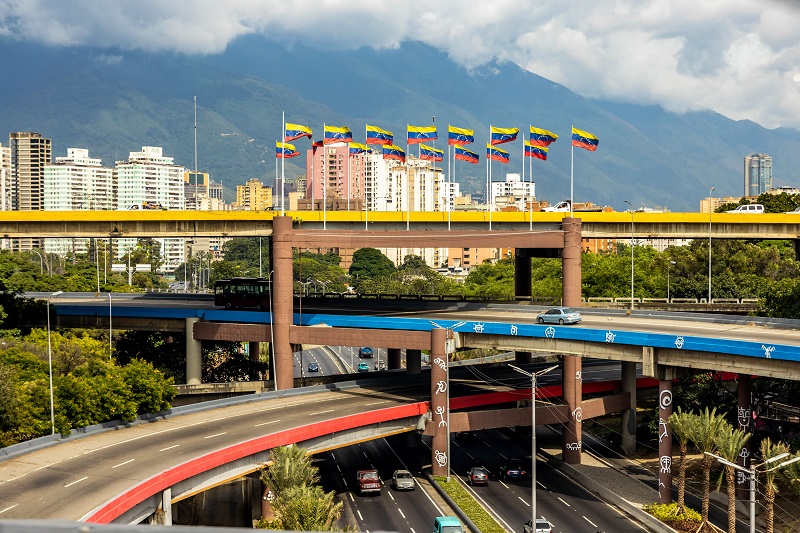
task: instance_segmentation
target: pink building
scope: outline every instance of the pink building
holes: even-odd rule
[[[326,200],[328,209],[335,204],[347,206],[347,199],[350,199],[350,208],[360,209],[363,204],[365,181],[365,157],[359,154],[350,155],[348,143],[335,143],[330,145],[314,146],[307,151],[306,166],[306,200],[311,200],[315,210],[322,209],[322,198]]]

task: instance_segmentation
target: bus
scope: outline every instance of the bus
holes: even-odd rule
[[[217,306],[222,306],[227,309],[238,308],[245,308],[268,309],[270,305],[270,281],[265,278],[243,278],[220,279],[216,281],[214,287],[214,304]]]

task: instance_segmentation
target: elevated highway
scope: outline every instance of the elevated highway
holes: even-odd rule
[[[135,211],[0,211],[0,235],[7,237],[49,238],[194,237],[222,236],[233,237],[266,237],[272,235],[273,220],[281,214],[275,211]],[[582,238],[630,238],[633,220],[634,238],[703,238],[730,239],[798,239],[800,235],[800,214],[664,213],[590,212],[575,212],[574,217],[582,220]],[[515,232],[526,231],[545,232],[561,229],[561,221],[569,213],[515,212],[422,212],[286,211],[296,230],[335,232],[403,231],[422,232],[452,231],[456,232],[471,231]]]

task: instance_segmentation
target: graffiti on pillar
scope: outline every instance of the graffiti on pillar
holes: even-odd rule
[[[740,452],[738,456],[742,458],[742,466],[747,467],[748,461],[751,454],[750,450],[748,448],[744,447],[743,447]]]
[[[605,335],[605,342],[611,344],[609,343],[614,343],[616,335],[616,334],[611,331],[607,331]]]
[[[446,381],[442,380],[441,380],[437,382],[437,387],[435,393],[436,394],[445,393],[447,390],[447,385]]]
[[[483,333],[484,331],[484,324],[480,323],[475,323],[473,327],[474,332],[477,333]]]
[[[577,407],[572,413],[572,415],[577,423],[581,423],[582,419],[582,409],[581,407]]]
[[[511,325],[510,329],[510,333],[513,337],[514,336],[518,335],[518,327],[515,325]]]
[[[684,338],[683,336],[679,336],[675,338],[674,344],[678,349],[682,349],[684,345]]]
[[[672,458],[669,456],[662,456],[659,461],[660,467],[660,472],[666,474],[671,474],[671,468]]]
[[[771,357],[772,352],[775,350],[775,346],[768,346],[762,345],[762,349],[764,350],[765,354],[765,358],[770,359]]]
[[[435,455],[435,459],[437,463],[440,467],[442,467],[446,465],[448,460],[447,455],[446,453],[439,450],[436,450],[434,454]]]
[[[736,474],[736,484],[743,484],[747,482],[748,481],[746,473],[741,471],[736,471],[735,476]]]
[[[660,444],[663,440],[663,439],[668,437],[668,429],[666,421],[663,418],[659,417],[659,442]]]
[[[751,415],[751,410],[747,408],[743,407],[738,407],[738,419],[739,429],[745,430],[749,428]]]
[[[569,443],[566,444],[566,449],[572,451],[580,451],[582,447],[582,443],[580,440],[579,442]]]
[[[433,360],[433,363],[440,367],[443,371],[447,371],[446,363],[442,358],[438,357]]]
[[[669,409],[672,404],[672,392],[669,390],[664,390],[660,393],[659,400],[659,408],[664,410]]]
[[[438,427],[447,426],[447,421],[446,421],[444,416],[445,410],[443,406],[438,406],[435,411],[435,414],[439,416],[440,420],[438,424]]]
[[[577,381],[581,381],[582,379],[582,372],[580,371],[576,371],[575,376]]]
[[[552,326],[548,326],[545,330],[545,336],[548,338],[553,338],[555,337],[556,329]]]

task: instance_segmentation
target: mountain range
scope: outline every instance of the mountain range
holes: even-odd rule
[[[254,177],[271,186],[276,173],[275,141],[280,139],[282,120],[308,125],[320,140],[324,124],[350,127],[356,142],[363,142],[365,122],[394,132],[396,145],[405,146],[406,125],[437,125],[439,133],[438,148],[446,148],[446,125],[475,129],[476,142],[470,148],[482,156],[478,166],[459,161],[452,171],[465,192],[481,192],[486,179],[485,150],[490,126],[519,128],[526,133],[529,124],[555,132],[560,137],[550,148],[548,160],[531,162],[537,198],[554,202],[569,197],[571,169],[571,125],[598,136],[598,151],[574,150],[574,199],[625,209],[624,199],[636,206],[664,207],[674,211],[695,211],[712,186],[721,197],[743,195],[743,159],[749,153],[765,153],[773,157],[774,186],[800,186],[800,132],[789,128],[767,129],[749,120],[735,121],[712,111],[674,114],[660,108],[586,99],[562,86],[510,63],[493,63],[468,71],[450,60],[444,52],[410,41],[395,49],[319,50],[297,45],[290,47],[253,35],[235,40],[222,54],[201,56],[82,48],[55,48],[0,40],[0,132],[37,131],[53,140],[53,156],[65,155],[68,147],[87,148],[108,167],[144,146],[160,146],[181,165],[194,169],[194,96],[197,100],[197,167],[225,186],[228,201],[236,185]],[[492,179],[502,180],[506,172],[522,172],[521,140],[501,146],[512,154],[509,165],[493,162]],[[304,172],[305,151],[311,144],[304,139],[294,141],[302,156],[285,162],[287,179]]]

